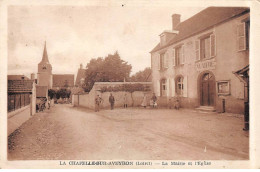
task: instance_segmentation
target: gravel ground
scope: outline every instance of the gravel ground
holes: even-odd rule
[[[249,158],[249,133],[243,131],[243,116],[235,114],[203,113],[192,110],[153,109],[131,108],[126,109],[104,110],[97,112],[83,108],[62,104],[64,105],[56,105],[51,109],[35,115],[27,121],[19,128],[12,133],[8,138],[8,160],[67,160],[72,159],[113,160],[117,159],[132,160],[201,160],[205,159],[210,160],[243,160]]]

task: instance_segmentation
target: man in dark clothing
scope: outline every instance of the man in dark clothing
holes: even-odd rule
[[[111,110],[115,109],[114,108],[114,104],[115,100],[113,95],[112,94],[111,92],[109,99],[109,101],[111,105]]]

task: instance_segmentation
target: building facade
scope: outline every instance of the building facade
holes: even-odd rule
[[[209,7],[190,18],[180,23],[180,15],[176,14],[172,15],[172,30],[167,30],[160,34],[160,42],[151,52],[151,61],[153,90],[159,98],[159,105],[164,106],[168,104],[170,98],[175,98],[179,99],[181,107],[188,108],[208,107],[220,112],[223,111],[235,113],[244,113],[244,102],[245,94],[244,83],[235,76],[234,72],[240,70],[249,64],[249,47],[250,13],[249,8],[231,7]]]

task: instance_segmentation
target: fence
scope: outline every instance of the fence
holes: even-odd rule
[[[8,97],[8,112],[10,112],[21,108],[30,104],[30,93],[18,93],[14,94],[9,94]]]

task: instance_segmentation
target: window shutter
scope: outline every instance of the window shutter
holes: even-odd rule
[[[188,88],[187,81],[187,76],[185,76],[183,82],[183,97],[187,97],[188,96],[187,93],[188,95],[187,88]]]
[[[168,53],[165,53],[164,58],[164,67],[167,68],[168,68],[168,61],[169,57]]]
[[[210,37],[210,55],[211,57],[215,57],[216,55],[216,39],[215,34],[211,34]]]
[[[171,78],[171,83],[172,97],[176,96],[175,95],[175,82],[174,78],[172,80]]]
[[[170,95],[170,88],[169,90],[170,86],[170,81],[171,80],[167,79],[167,83],[166,88],[167,97],[171,96]]]
[[[181,60],[182,58],[181,64],[184,64],[185,62],[184,48],[184,45],[182,45],[181,52],[182,50],[182,55]]]
[[[238,41],[238,51],[246,50],[246,35],[245,37],[246,33],[245,22],[238,24],[237,29],[237,33],[238,39],[237,37]]]
[[[196,61],[200,60],[200,40],[196,40],[195,43],[195,49],[196,57]]]
[[[173,66],[175,66],[176,58],[175,50],[174,48],[172,52],[173,60],[172,58],[173,62]]]
[[[157,60],[158,70],[160,70],[160,55],[157,55]]]
[[[160,87],[160,80],[158,80],[157,83],[157,96],[161,96],[160,93],[161,88]]]

